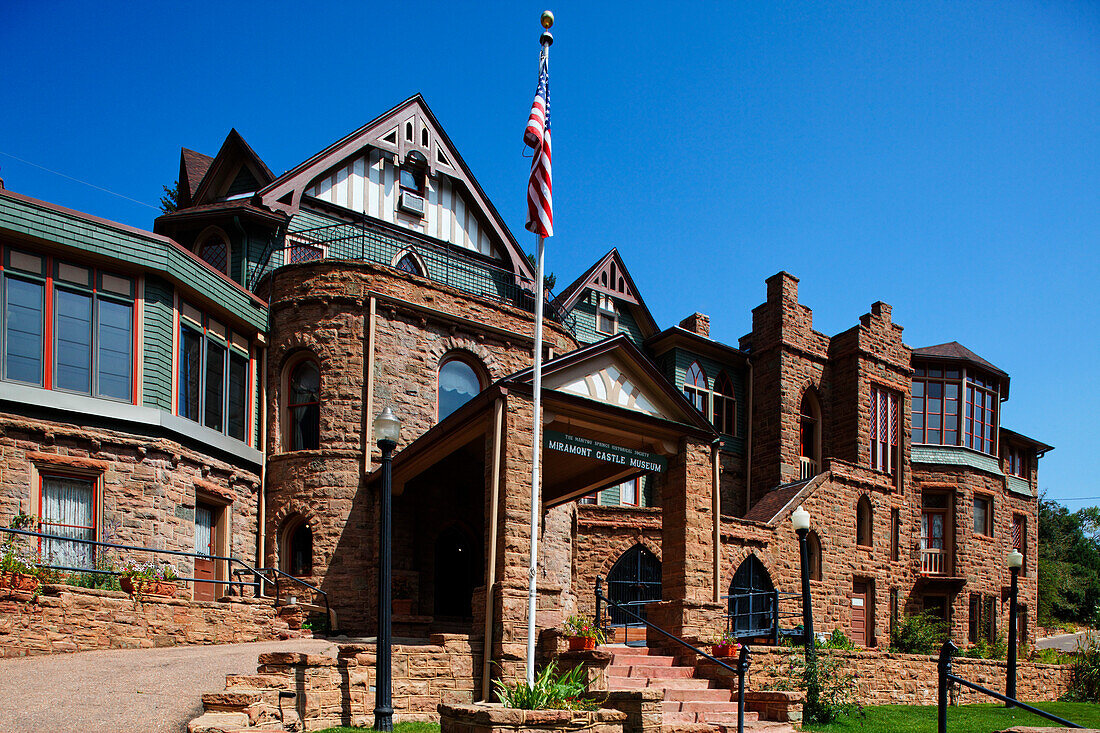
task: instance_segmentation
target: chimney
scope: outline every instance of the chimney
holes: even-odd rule
[[[680,327],[701,336],[709,338],[710,320],[707,315],[697,312],[686,318],[679,323]]]

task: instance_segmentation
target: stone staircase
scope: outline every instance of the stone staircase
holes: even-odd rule
[[[702,733],[706,731],[736,731],[738,706],[735,691],[717,686],[711,680],[696,677],[694,668],[674,665],[674,657],[649,654],[649,648],[608,645],[600,648],[613,656],[608,671],[608,689],[613,690],[655,688],[663,691],[663,732],[668,733]],[[794,733],[794,728],[788,723],[760,721],[758,713],[745,711],[744,718],[746,731],[777,733]]]

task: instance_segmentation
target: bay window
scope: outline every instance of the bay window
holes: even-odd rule
[[[970,367],[917,365],[912,385],[912,440],[914,444],[959,445],[984,453],[996,455],[997,405],[999,401],[999,386],[996,379]]]
[[[3,261],[3,379],[41,387],[127,402],[133,401],[134,321],[134,283],[132,279],[43,256],[7,249]]]
[[[225,325],[185,304],[180,309],[177,414],[241,441],[247,439],[247,417],[249,401],[250,369],[247,339],[227,329]]]

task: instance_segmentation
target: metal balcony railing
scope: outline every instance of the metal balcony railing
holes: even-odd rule
[[[509,304],[530,312],[534,311],[535,291],[534,282],[494,263],[487,256],[409,233],[400,232],[376,223],[364,220],[356,223],[341,223],[293,232],[287,234],[288,246],[308,249],[312,253],[298,261],[321,258],[370,261],[389,266],[398,261],[399,255],[412,254],[422,272],[415,273],[434,281],[473,295]],[[575,332],[575,316],[556,308],[548,291],[544,310],[546,317]]]
[[[807,480],[812,478],[818,474],[817,462],[811,458],[804,456],[800,457],[800,480]]]

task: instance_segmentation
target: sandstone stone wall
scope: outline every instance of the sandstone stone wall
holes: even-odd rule
[[[616,507],[593,505],[577,505],[574,535],[572,586],[577,598],[577,611],[589,617],[594,614],[594,585],[597,575],[605,579],[604,593],[608,592],[606,584],[608,574],[622,555],[638,543],[661,558],[661,510],[652,508]]]
[[[228,546],[223,550],[249,564],[256,563],[259,475],[255,469],[238,466],[170,440],[66,422],[41,420],[0,412],[0,526],[6,526],[18,511],[40,516],[40,476],[44,474],[85,477],[97,483],[97,540],[113,543],[189,552],[195,550],[195,508],[197,498],[226,508]],[[117,559],[169,561],[182,577],[193,577],[193,562],[190,558],[104,550],[105,555]]]
[[[290,630],[288,623],[277,613],[272,600],[259,598],[229,598],[213,602],[192,601],[180,598],[167,599],[147,596],[137,600],[122,592],[85,589],[64,585],[45,585],[40,595],[0,591],[0,657],[11,657],[120,648],[140,648],[203,644],[235,643],[289,638],[309,633]]]
[[[313,572],[309,580],[327,590],[345,629],[369,632],[377,615],[374,587],[378,504],[375,490],[365,488],[364,477],[377,466],[377,447],[365,443],[374,414],[366,414],[367,404],[375,414],[389,404],[403,421],[399,450],[438,423],[438,367],[445,357],[459,355],[477,370],[484,386],[530,365],[533,324],[532,315],[508,305],[477,298],[408,273],[365,262],[324,261],[279,269],[273,276],[268,387],[267,561],[279,565],[283,530],[289,519],[303,518],[313,530]],[[433,613],[431,562],[402,551],[404,535],[416,535],[422,545],[427,528],[437,532],[458,519],[479,542],[484,538],[484,518],[449,515],[439,502],[420,502],[408,528],[400,524],[395,503],[395,570],[418,588],[413,615]],[[319,362],[321,373],[320,450],[286,452],[285,401],[287,366],[307,355]],[[445,480],[433,489],[480,514],[484,487],[449,486]],[[557,325],[548,322],[545,335],[547,348],[560,352],[576,347],[571,337]],[[375,305],[374,342],[369,341],[372,297]],[[374,374],[367,377],[373,353]]]

